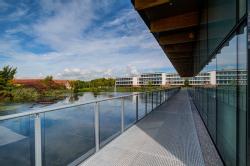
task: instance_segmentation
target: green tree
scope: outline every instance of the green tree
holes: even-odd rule
[[[4,90],[8,89],[13,86],[12,82],[16,73],[17,73],[17,68],[14,68],[9,66],[5,66],[1,69],[3,70],[0,70],[0,90]]]
[[[187,79],[185,79],[184,84],[185,87],[189,86],[189,80]]]
[[[148,81],[147,84],[148,87],[152,87],[153,85],[152,81]]]
[[[77,80],[78,81],[70,81],[70,85],[72,90],[74,93],[78,93],[80,88],[81,88],[81,81]]]
[[[48,89],[53,89],[55,84],[53,80],[53,76],[46,76],[42,81],[42,82],[45,86],[45,89],[50,90]]]
[[[44,78],[44,82],[47,83],[51,83],[53,80],[53,76],[47,76]]]

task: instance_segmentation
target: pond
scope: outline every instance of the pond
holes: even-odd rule
[[[96,100],[108,98],[112,98],[113,97],[126,95],[133,94],[130,92],[126,92],[122,93],[118,92],[103,92],[96,94],[95,94],[91,92],[83,92],[85,93],[71,94],[66,94],[64,98],[64,99],[57,101],[47,104],[49,103],[0,103],[0,116],[1,116],[18,113],[20,112],[24,112],[29,110],[33,110],[46,107],[54,107],[69,104],[86,102]]]
[[[54,111],[40,114],[42,130],[42,159],[43,165],[54,166],[61,166],[71,164],[78,161],[75,159],[83,160],[95,152],[95,103],[88,104]],[[0,165],[8,165],[29,166],[34,165],[35,160],[34,127],[34,116],[26,116],[0,122]],[[119,134],[121,133],[121,117],[122,99],[115,99],[113,100],[104,101],[99,103],[99,124],[100,146],[101,148]],[[64,99],[52,104],[25,103],[21,104],[2,104],[0,111],[1,115],[6,115],[44,107],[54,107],[74,103],[78,103],[113,97],[127,95],[132,93],[117,93],[101,93],[96,96],[92,93],[81,93],[77,95],[67,95]],[[138,117],[139,119],[143,117],[154,108],[160,104],[166,94],[155,92],[157,93],[147,95],[141,94],[138,97]],[[126,129],[136,122],[136,95],[124,98],[124,123]]]

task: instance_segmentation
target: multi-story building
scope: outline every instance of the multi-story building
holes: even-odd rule
[[[210,71],[210,84],[217,86],[210,86],[203,85],[190,89],[190,93],[197,108],[224,163],[223,165],[238,166],[246,166],[250,164],[250,146],[249,131],[250,125],[249,102],[249,87],[248,75],[249,71],[250,25],[250,14],[249,16],[250,6],[248,0],[207,0],[195,1],[191,0],[187,1],[150,1],[132,0],[133,4],[143,20],[158,42],[168,58],[180,75],[182,77],[193,77],[200,73]]]
[[[236,81],[239,80],[237,81],[242,83],[240,84],[246,84],[247,80],[247,71],[241,70],[220,70],[222,71],[217,71],[216,74],[216,84],[219,85],[234,85],[238,82]]]
[[[116,78],[116,86],[138,86],[138,77],[122,77],[120,78]]]
[[[184,85],[184,83],[185,79],[180,77],[179,74],[175,73],[166,73],[166,85],[173,85],[180,86]]]
[[[158,86],[183,86],[185,83],[185,81],[188,81],[188,84],[192,86],[214,85],[227,85],[234,84],[237,80],[243,84],[247,81],[247,71],[225,70],[218,71],[220,70],[216,71],[203,72],[194,77],[180,77],[179,74],[175,73],[145,73],[140,75],[136,77],[131,77],[117,78],[116,81],[116,85],[119,86],[145,86],[149,85]]]
[[[213,85],[212,80],[213,79],[211,73],[209,72],[204,72],[206,73],[201,73],[194,77],[191,77],[189,80],[189,85],[196,86],[202,85],[206,85],[208,84]]]
[[[183,86],[185,83],[185,81],[188,81],[188,84],[194,86],[209,84],[212,84],[212,80],[210,72],[206,72],[208,73],[201,73],[194,77],[188,78],[184,78],[179,76],[179,74],[175,73],[166,73],[166,83],[167,85],[178,86]]]
[[[143,73],[145,74],[141,74],[139,77],[139,85],[142,86],[151,85],[158,86],[165,85],[165,79],[164,81],[165,75],[165,73]]]

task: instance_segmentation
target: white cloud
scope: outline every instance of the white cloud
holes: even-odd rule
[[[135,66],[129,65],[126,67],[126,74],[125,72],[126,76],[135,76],[139,74],[139,72]]]
[[[55,78],[60,79],[68,79],[75,80],[73,79],[80,80],[89,80],[102,77],[109,78],[113,77],[112,73],[112,69],[98,70],[89,70],[77,68],[65,68],[63,72],[59,73],[56,74]]]
[[[8,3],[4,2],[6,1],[0,0],[0,10],[1,8],[0,12],[5,12],[9,7]]]
[[[23,21],[23,19],[28,17],[32,15],[29,15],[29,10],[27,6],[21,3],[20,6],[16,7],[16,9],[15,10],[11,12],[6,15],[0,15],[0,22],[2,21],[6,21],[10,22],[15,21],[20,21],[22,19]],[[13,10],[13,7],[14,7],[16,6],[12,6],[11,5],[7,3],[2,1],[1,3],[0,1],[0,10],[1,12],[5,12],[12,8]]]
[[[41,17],[35,21],[30,25],[22,24],[6,31],[5,37],[0,39],[0,54],[12,58],[7,62],[18,67],[18,77],[38,77],[42,75],[53,75],[59,78],[76,79],[88,79],[98,77],[116,76],[122,74],[135,74],[145,70],[161,68],[168,66],[172,66],[161,49],[136,12],[131,8],[126,8],[113,14],[113,18],[103,18],[106,13],[110,12],[111,6],[119,2],[112,0],[113,1],[82,0],[68,1],[66,4],[59,0],[41,0],[40,4],[42,8]],[[43,44],[48,46],[53,50],[45,53],[34,53],[28,50],[22,48],[21,40],[14,34],[23,33],[34,38],[30,45],[36,45]],[[7,63],[0,63],[0,66]]]

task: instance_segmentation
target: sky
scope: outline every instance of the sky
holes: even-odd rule
[[[118,77],[139,74],[145,72],[173,72],[174,70],[170,62],[138,14],[134,9],[130,0],[0,0],[0,67],[7,65],[17,67],[17,73],[16,78],[43,78],[49,74],[58,79],[73,79],[88,80],[101,77]]]

